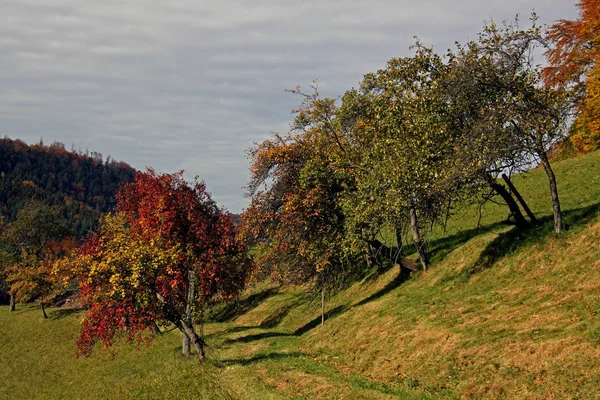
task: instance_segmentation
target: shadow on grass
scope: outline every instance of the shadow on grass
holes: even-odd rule
[[[272,328],[277,326],[289,313],[293,308],[298,305],[294,303],[281,308],[274,313],[267,317],[260,325],[261,328]]]
[[[316,327],[321,324],[321,317],[320,315],[303,326],[295,330],[293,334],[295,336],[300,336]],[[329,319],[338,315],[342,313],[348,309],[344,306],[339,306],[326,312],[325,313],[325,320]]]
[[[263,361],[274,360],[280,360],[305,357],[307,355],[299,352],[283,353],[277,353],[273,353],[263,354],[252,357],[248,359],[236,359],[222,360],[218,362],[218,366],[239,365],[243,366]]]
[[[246,331],[247,330],[261,328],[258,326],[233,326],[233,327],[220,331],[213,332],[204,336],[205,340],[212,337],[216,337],[229,334]],[[228,340],[224,341],[228,343]]]
[[[400,268],[399,274],[382,289],[364,299],[354,305],[355,306],[360,306],[366,304],[383,296],[396,288],[409,279],[411,271],[405,268]]]
[[[242,315],[257,307],[262,302],[268,298],[278,293],[277,289],[273,288],[270,288],[263,291],[256,293],[244,298],[226,305],[222,308],[214,312],[211,319],[218,322],[225,322],[233,320],[236,316]]]
[[[224,344],[242,343],[246,343],[267,338],[275,337],[279,337],[300,336],[315,328],[321,324],[321,317],[320,315],[297,329],[293,333],[277,332],[265,332],[243,336],[238,338],[225,340]],[[339,306],[330,310],[325,313],[325,320],[329,319],[342,313],[348,309],[344,306]]]
[[[498,222],[492,224],[458,232],[452,235],[431,241],[429,244],[428,249],[431,262],[435,265],[442,261],[450,252],[461,246],[473,238],[483,233],[495,230],[501,227],[506,226],[506,222]]]
[[[53,320],[56,320],[68,317],[69,316],[80,313],[84,309],[76,308],[66,308],[64,309],[56,309],[49,313],[49,318]]]
[[[263,333],[248,335],[233,339],[228,339],[223,342],[223,344],[242,343],[248,343],[254,341],[272,337],[292,336],[292,334],[280,332],[263,332]]]
[[[526,229],[517,229],[516,227],[506,232],[499,235],[487,245],[480,255],[477,261],[468,271],[471,275],[490,267],[499,260],[525,246],[541,242],[546,238],[554,234],[554,225],[553,216],[547,216],[540,219],[536,225]],[[563,212],[563,219],[565,226],[569,229],[575,229],[585,225],[600,214],[600,202],[590,206],[566,211]]]
[[[288,315],[290,311],[297,307],[301,304],[306,303],[307,295],[301,295],[296,297],[294,301],[279,309],[267,317],[260,325],[261,328],[273,328],[280,324],[283,319]]]

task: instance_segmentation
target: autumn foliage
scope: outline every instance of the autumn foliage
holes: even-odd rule
[[[550,64],[544,71],[544,78],[547,85],[558,87],[570,87],[574,91],[578,114],[573,126],[573,133],[570,141],[579,153],[586,153],[600,148],[600,3],[596,0],[581,0],[576,4],[580,11],[579,20],[561,20],[551,27],[547,38],[556,45],[546,53]]]
[[[127,339],[147,342],[151,339],[150,330],[155,324],[174,324],[195,348],[200,359],[204,358],[203,339],[195,332],[194,323],[212,301],[231,299],[242,289],[249,264],[243,244],[235,239],[235,232],[230,216],[217,207],[201,182],[190,185],[182,179],[182,173],[161,175],[150,170],[145,173],[138,173],[133,183],[127,184],[119,190],[117,213],[105,216],[98,232],[87,240],[74,263],[81,273],[81,296],[91,306],[83,323],[78,343],[80,354],[89,355],[97,341],[107,347],[111,345],[116,337],[124,335]]]
[[[294,129],[289,135],[282,137],[278,135],[257,145],[248,152],[252,162],[251,179],[247,189],[252,202],[243,215],[242,232],[256,247],[255,258],[258,277],[269,276],[279,281],[296,283],[305,282],[315,283],[320,289],[333,286],[348,260],[340,246],[345,218],[337,201],[342,190],[343,178],[333,166],[327,156],[333,145],[323,140],[336,110],[333,99],[320,99],[317,92],[307,96],[295,89],[294,93],[303,96],[303,102],[295,112]]]

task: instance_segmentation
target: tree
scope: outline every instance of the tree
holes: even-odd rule
[[[10,250],[7,243],[5,239],[6,227],[6,223],[4,222],[4,218],[0,214],[0,299],[4,300],[5,298],[10,300],[8,283],[6,281],[6,270],[9,265],[13,262]],[[10,305],[10,310],[14,312],[13,308],[14,304],[12,302]]]
[[[517,21],[500,28],[493,24],[485,26],[478,39],[458,48],[457,52],[450,55],[451,73],[447,82],[449,97],[454,105],[455,124],[462,132],[457,160],[460,160],[459,170],[463,171],[466,180],[485,182],[506,201],[518,226],[526,226],[527,223],[511,195],[495,180],[504,170],[525,171],[537,162],[542,164],[548,177],[553,206],[555,230],[558,234],[564,229],[556,181],[548,156],[548,151],[564,137],[568,110],[568,98],[566,93],[541,86],[541,71],[533,64],[533,51],[542,42],[541,31],[535,24],[536,16],[532,15],[532,27],[525,30],[520,29]]]
[[[19,302],[26,302],[34,300],[40,305],[42,316],[48,318],[44,307],[67,293],[62,281],[64,275],[55,273],[55,263],[61,258],[66,257],[79,246],[79,241],[73,237],[68,237],[60,241],[49,241],[40,257],[24,250],[18,263],[12,265],[7,272],[7,281],[9,282],[11,291],[15,294],[15,300]]]
[[[284,137],[278,135],[257,145],[248,152],[251,162],[251,179],[247,187],[247,194],[253,200],[243,215],[242,232],[257,247],[254,256],[259,273],[281,282],[311,284],[312,290],[319,292],[324,302],[324,293],[339,288],[340,283],[357,268],[361,268],[354,255],[346,252],[344,247],[345,229],[345,217],[339,203],[339,197],[351,182],[332,165],[330,156],[334,146],[326,132],[333,128],[336,111],[335,99],[320,99],[315,85],[313,94],[302,94],[298,88],[292,91],[303,99],[294,119],[291,132]]]
[[[250,266],[243,244],[235,238],[235,231],[230,215],[218,208],[201,182],[195,182],[192,186],[183,180],[181,172],[173,175],[156,173],[152,170],[136,174],[134,182],[124,185],[118,192],[117,214],[105,217],[98,232],[87,240],[75,263],[81,272],[81,296],[91,306],[82,326],[78,343],[80,354],[89,356],[95,343],[99,341],[109,347],[116,336],[126,332],[128,339],[149,340],[144,331],[153,329],[155,322],[174,325],[181,331],[183,339],[183,354],[188,356],[192,345],[200,361],[205,358],[204,340],[196,331],[194,324],[197,317],[201,317],[212,301],[231,299],[242,289]]]
[[[415,56],[389,60],[385,69],[366,75],[359,90],[347,91],[339,114],[346,147],[341,162],[354,170],[356,190],[344,194],[344,209],[351,227],[347,230],[367,239],[381,233],[382,229],[392,227],[399,238],[404,226],[409,226],[423,269],[428,269],[429,262],[421,229],[430,224],[444,222],[458,198],[456,188],[448,173],[456,135],[448,121],[448,103],[441,86],[441,80],[445,76],[447,67],[433,51],[417,43]],[[396,239],[400,247],[402,239]]]
[[[548,86],[557,88],[570,89],[574,92],[577,115],[573,125],[574,129],[570,139],[576,150],[581,153],[592,151],[600,148],[600,3],[596,0],[581,0],[576,4],[580,12],[578,20],[560,20],[550,28],[547,37],[550,42],[554,43],[555,47],[548,49],[546,53],[550,65],[543,70],[544,81]]]
[[[5,280],[9,286],[9,292],[11,299],[11,311],[15,309],[15,303],[19,301],[23,302],[36,299],[40,300],[43,315],[45,316],[44,307],[46,298],[53,289],[51,271],[51,265],[47,262],[49,257],[53,257],[53,249],[51,245],[59,242],[68,232],[66,224],[57,207],[51,207],[40,202],[32,201],[24,206],[18,213],[16,220],[8,224],[3,235],[5,258],[4,268]]]

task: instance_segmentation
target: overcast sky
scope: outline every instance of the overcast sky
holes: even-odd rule
[[[519,13],[524,24],[534,8],[543,23],[550,24],[558,19],[577,17],[573,0],[348,0],[344,1],[228,0],[215,1],[193,0],[0,0],[0,135],[32,142],[63,142],[67,148],[89,149],[128,163],[140,170],[147,166],[169,173],[184,169],[189,180],[198,174],[219,204],[236,213],[248,205],[241,188],[247,182],[249,163],[244,150],[275,132],[286,133],[291,119],[290,111],[300,100],[284,90],[307,84],[317,78],[322,96],[334,97],[357,85],[364,74],[382,68],[388,59],[407,55],[415,35],[441,53],[457,41],[474,38],[486,19],[500,22]]]

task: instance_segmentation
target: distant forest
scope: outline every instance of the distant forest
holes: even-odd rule
[[[115,193],[123,182],[132,180],[136,171],[126,163],[113,160],[108,157],[104,160],[102,154],[95,152],[67,150],[63,143],[57,142],[45,146],[42,141],[30,145],[20,140],[13,140],[5,136],[0,139],[0,211],[6,222],[14,221],[18,212],[29,201],[36,200],[59,208],[64,217],[68,222],[73,235],[81,238],[96,224],[100,215],[115,207]]]

